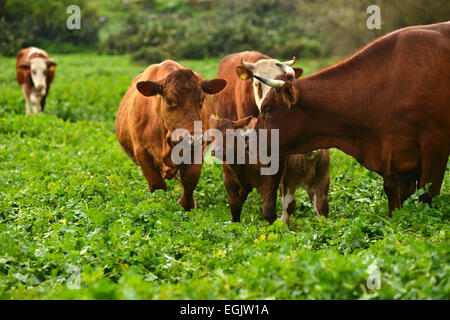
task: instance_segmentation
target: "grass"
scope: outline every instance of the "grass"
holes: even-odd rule
[[[244,206],[241,223],[231,224],[227,196],[222,181],[222,167],[217,164],[205,165],[195,195],[199,209],[187,213],[176,203],[181,191],[177,183],[170,180],[167,192],[149,193],[140,169],[127,158],[116,140],[113,121],[120,101],[131,81],[145,66],[131,65],[126,56],[98,56],[85,54],[56,56],[57,74],[49,96],[45,115],[27,118],[22,94],[15,80],[14,59],[0,58],[0,299],[348,299],[450,299],[449,248],[450,176],[447,171],[441,195],[434,200],[437,209],[417,203],[417,194],[390,219],[387,214],[387,201],[383,192],[381,178],[363,168],[352,158],[337,150],[331,150],[330,218],[316,218],[305,192],[300,189],[296,195],[298,202],[289,232],[278,222],[269,227],[262,217],[260,196],[254,191]],[[219,59],[180,62],[209,78],[215,76]],[[366,287],[370,264],[380,267],[381,288],[375,291]],[[329,64],[329,60],[299,61],[307,75]]]

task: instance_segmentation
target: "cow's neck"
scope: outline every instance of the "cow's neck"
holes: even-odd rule
[[[363,70],[357,62],[353,61],[335,69],[330,69],[296,82],[298,104],[293,106],[298,117],[300,125],[296,134],[301,142],[296,148],[304,152],[319,148],[326,148],[335,147],[352,156],[369,169],[382,173],[383,167],[381,156],[382,152],[382,138],[380,134],[382,121],[374,111],[376,106],[371,107],[376,98],[370,95],[380,85],[380,81],[377,77],[378,72],[367,69],[367,62]]]

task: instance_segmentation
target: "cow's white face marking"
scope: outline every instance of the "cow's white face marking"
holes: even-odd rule
[[[35,53],[41,54],[42,55],[46,57],[48,57],[48,53],[45,51],[41,49],[34,47],[32,47],[27,56],[27,57],[29,60],[31,56]]]
[[[265,78],[274,79],[278,76],[284,74],[284,71],[275,64],[281,62],[275,59],[262,59],[253,64],[254,66],[251,71],[252,71],[254,75],[260,76]],[[253,86],[255,101],[257,105],[259,110],[260,110],[263,101],[271,87],[264,84],[257,79],[253,78]],[[289,74],[296,75],[292,67],[286,65]]]
[[[41,58],[35,58],[33,59],[32,59],[30,64],[31,76],[34,86],[34,88],[37,94],[44,95],[46,91],[47,83],[46,85],[47,68],[47,64],[45,59]]]

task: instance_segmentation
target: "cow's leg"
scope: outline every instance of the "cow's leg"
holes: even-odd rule
[[[388,199],[389,216],[392,217],[392,212],[396,209],[401,209],[400,188],[399,184],[390,177],[383,177],[384,183],[383,187]]]
[[[280,190],[282,201],[282,214],[281,221],[285,223],[288,227],[290,224],[290,218],[291,214],[295,211],[296,203],[295,194],[296,188],[295,186],[291,186],[285,181],[283,181],[280,185]]]
[[[329,177],[327,181],[326,181],[320,185],[314,187],[313,191],[308,191],[308,194],[313,204],[314,208],[314,212],[316,216],[321,216],[328,217],[329,211],[328,190],[329,192]]]
[[[40,105],[41,97],[36,95],[36,94],[32,92],[30,95],[30,101],[33,109],[33,113],[38,114],[40,114]]]
[[[231,214],[231,222],[240,222],[240,218],[242,210],[243,205],[249,193],[249,191],[241,187],[238,183],[228,176],[225,170],[223,175],[224,179],[224,185],[229,197],[230,208]]]
[[[153,160],[146,150],[141,149],[134,152],[134,157],[139,165],[146,179],[151,193],[152,193],[156,190],[161,189],[165,191],[167,190],[167,186],[165,182],[162,178],[160,172],[154,167]]]
[[[415,181],[406,181],[400,182],[400,196],[401,204],[403,207],[403,203],[416,191],[417,181],[413,180]]]
[[[445,149],[445,146],[440,145],[428,148],[422,152],[421,167],[421,173],[418,185],[418,188],[422,188],[426,186],[427,183],[431,183],[428,192],[419,197],[420,201],[427,203],[430,205],[433,197],[439,195],[445,173],[446,168],[449,155],[449,151]]]
[[[200,176],[201,172],[202,164],[190,164],[181,166],[180,171],[180,176],[183,192],[181,197],[177,202],[187,211],[197,208],[193,195],[195,187],[197,186]]]
[[[31,112],[32,111],[30,106],[31,104],[30,100],[26,92],[26,86],[24,85],[21,86],[24,95],[26,110],[26,115],[29,116],[30,116]]]
[[[271,225],[277,218],[276,209],[276,205],[277,191],[279,184],[279,179],[277,180],[274,176],[270,176],[274,179],[267,178],[269,179],[264,179],[263,184],[257,187],[258,192],[261,194],[263,201],[263,216]]]
[[[41,113],[43,113],[45,108],[46,100],[47,95],[43,95],[45,96],[42,96],[40,103],[41,109]]]

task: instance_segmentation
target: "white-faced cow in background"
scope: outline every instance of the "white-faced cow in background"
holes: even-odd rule
[[[46,98],[49,91],[50,85],[54,77],[56,64],[46,51],[33,47],[20,50],[17,55],[16,69],[17,73],[17,80],[23,91],[25,99],[27,116],[31,114],[31,112],[38,114],[42,113],[44,110]]]

